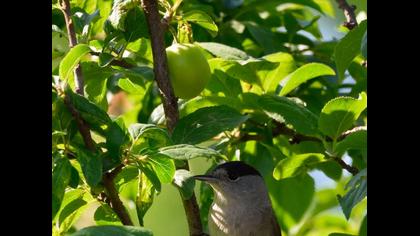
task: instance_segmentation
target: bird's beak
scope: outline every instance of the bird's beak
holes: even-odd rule
[[[196,175],[192,177],[194,178],[194,179],[206,182],[213,182],[217,180],[218,179],[214,176],[210,175]]]

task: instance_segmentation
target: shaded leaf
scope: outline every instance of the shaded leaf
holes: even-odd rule
[[[324,161],[324,155],[319,153],[308,153],[304,154],[300,154],[291,156],[284,159],[279,162],[276,166],[273,172],[273,177],[277,180],[293,177],[306,173],[313,168],[320,162]]]
[[[337,67],[338,77],[343,80],[345,71],[356,56],[360,53],[362,40],[367,27],[367,20],[361,22],[357,27],[353,29],[345,36],[340,41],[336,46],[334,52],[334,59]]]
[[[71,167],[71,173],[69,182],[69,186],[73,188],[77,188],[80,181],[79,173],[78,173],[77,169],[72,166]]]
[[[224,131],[231,130],[247,120],[249,116],[244,116],[232,108],[223,105],[221,106],[207,107],[199,109],[192,113],[180,119],[175,128],[172,137],[175,143],[198,144],[211,138]]]
[[[362,55],[366,60],[367,58],[367,29],[363,36],[361,46],[361,51]]]
[[[350,97],[341,97],[335,98],[331,100],[324,106],[322,110],[319,118],[318,125],[319,129],[326,135],[330,137],[335,140],[345,131],[349,129],[357,119],[361,113],[367,106],[367,98],[366,93],[362,92],[357,99]]]
[[[267,115],[279,122],[285,122],[291,124],[297,132],[309,135],[317,135],[318,133],[317,124],[318,120],[317,116],[307,109],[307,108],[291,99],[284,97],[275,96],[271,95],[264,95],[259,98],[258,103]]]
[[[322,171],[327,176],[332,179],[336,181],[339,181],[342,175],[343,171],[342,167],[336,162],[334,161],[327,161],[319,163],[316,166],[316,168]]]
[[[92,187],[96,186],[102,179],[102,160],[99,155],[88,150],[82,149],[84,148],[79,148],[77,151],[77,157],[81,167],[83,173],[87,183]]]
[[[280,92],[280,96],[283,96],[289,93],[299,86],[301,84],[309,80],[320,76],[327,75],[335,75],[335,73],[333,69],[332,70],[329,66],[319,63],[309,63],[300,67],[288,76],[285,81],[286,81],[284,86],[283,87]]]
[[[129,226],[118,226],[105,225],[101,226],[90,226],[82,229],[70,235],[73,236],[117,236],[115,235],[122,236],[153,236],[153,232],[149,230],[141,227]]]
[[[129,135],[122,118],[118,118],[111,123],[108,130],[107,129],[106,138],[106,146],[111,156],[114,160],[118,161],[120,160],[121,152],[129,142],[130,140]]]
[[[354,176],[352,178],[346,186],[346,188],[351,188],[344,196],[338,195],[337,196],[339,202],[343,212],[347,220],[351,217],[350,216],[352,210],[355,205],[364,199],[367,195],[367,173],[366,169],[364,169]]]
[[[71,91],[70,87],[66,87],[65,93],[68,97],[71,103],[74,107],[80,114],[85,121],[91,125],[91,128],[98,130],[101,132],[111,123],[111,120],[106,112],[100,108],[95,104],[84,97]]]
[[[122,225],[122,224],[119,218],[110,206],[105,204],[101,204],[96,210],[93,217],[97,225]]]

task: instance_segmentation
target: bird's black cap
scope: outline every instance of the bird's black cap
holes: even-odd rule
[[[242,176],[253,175],[261,176],[262,177],[261,175],[256,169],[249,165],[241,161],[235,161],[231,162],[227,162],[216,167],[214,170],[215,171],[218,169],[225,169],[231,179],[235,179]]]

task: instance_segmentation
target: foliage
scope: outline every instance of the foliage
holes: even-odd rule
[[[145,218],[166,185],[172,184],[179,190],[181,198],[188,199],[197,191],[204,229],[207,225],[206,217],[212,197],[208,187],[197,185],[190,177],[197,171],[185,169],[185,161],[200,159],[209,161],[208,169],[223,161],[242,160],[255,167],[262,173],[267,184],[275,213],[285,235],[366,235],[367,155],[367,94],[366,90],[367,70],[363,63],[367,58],[367,19],[351,30],[341,27],[342,39],[325,40],[320,29],[320,17],[343,15],[333,0],[294,0],[290,1],[258,0],[171,0],[159,1],[161,14],[171,15],[168,30],[165,34],[165,47],[177,42],[193,43],[198,46],[210,65],[211,79],[199,96],[188,100],[179,100],[180,119],[172,133],[167,130],[159,89],[154,81],[151,41],[141,3],[137,0],[77,0],[70,3],[78,45],[70,49],[63,13],[58,2],[53,4],[52,16],[52,85],[52,235],[153,235]],[[112,181],[135,226],[124,226],[113,208],[107,204],[105,180],[108,172],[123,167]],[[72,105],[77,114],[90,129],[90,133],[96,145],[93,149],[86,147],[73,111],[69,109],[68,103]],[[77,227],[78,220],[96,203],[92,226],[81,229]],[[313,172],[322,173],[335,183],[334,187],[319,189]],[[82,95],[75,93],[75,69],[79,64],[85,81]],[[353,176],[347,172],[350,166],[359,171]]]

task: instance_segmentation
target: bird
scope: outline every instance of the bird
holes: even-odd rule
[[[214,194],[214,199],[209,210],[208,219],[208,227],[210,236],[281,236],[281,230],[276,218],[263,177],[255,168],[241,161],[231,161],[219,165],[207,174],[193,176],[194,179],[209,184],[213,190]]]

